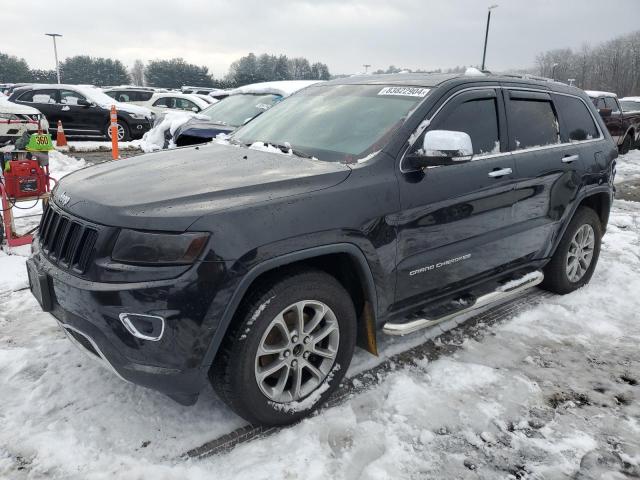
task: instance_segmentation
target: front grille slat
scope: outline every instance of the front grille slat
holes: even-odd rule
[[[40,226],[40,243],[42,254],[54,263],[64,268],[69,269],[81,274],[85,272],[92,258],[98,237],[98,230],[92,226],[85,224],[80,220],[63,215],[50,205],[44,211]]]

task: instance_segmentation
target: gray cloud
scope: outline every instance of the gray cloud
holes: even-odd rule
[[[333,73],[351,73],[361,70],[363,63],[372,64],[374,69],[393,65],[411,68],[433,68],[480,63],[488,2],[477,0],[299,0],[242,0],[132,1],[90,2],[86,0],[30,1],[26,3],[5,1],[0,10],[0,25],[3,31],[0,51],[23,57],[34,67],[53,68],[51,40],[42,34],[52,31],[63,34],[59,47],[61,57],[83,54],[119,58],[130,66],[137,57],[144,60],[181,56],[194,63],[206,65],[217,76],[223,75],[232,61],[251,51],[258,53],[285,53],[327,63]],[[578,47],[585,43],[592,45],[639,28],[640,0],[496,0],[501,5],[493,13],[487,61],[488,68],[497,70],[530,66],[539,52],[552,48]]]

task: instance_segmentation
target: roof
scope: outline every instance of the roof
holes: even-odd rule
[[[621,101],[627,101],[640,102],[640,97],[636,96],[632,96],[628,97],[624,97],[619,99]]]
[[[611,92],[601,91],[585,90],[585,92],[588,96],[593,98],[604,97],[617,97],[617,95],[616,94]]]

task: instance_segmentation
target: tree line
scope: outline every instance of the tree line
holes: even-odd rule
[[[619,97],[635,95],[640,95],[640,31],[621,36],[594,46],[584,45],[579,50],[573,50],[569,48],[551,50],[537,55],[535,73],[547,77],[569,83],[571,78],[574,85],[584,89],[602,90],[617,93]]]
[[[327,65],[319,62],[313,63],[302,57],[289,58],[284,55],[255,54],[251,53],[232,63],[226,76],[216,80],[206,67],[189,63],[181,58],[166,60],[153,60],[146,63],[136,60],[130,70],[118,59],[89,57],[84,55],[69,57],[60,63],[61,82],[71,84],[87,84],[106,86],[129,84],[171,88],[178,88],[184,85],[204,87],[231,88],[262,81],[312,79],[328,80],[331,76]],[[57,79],[55,70],[31,69],[24,59],[0,52],[0,83],[55,83]]]

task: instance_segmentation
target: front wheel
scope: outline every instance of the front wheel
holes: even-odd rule
[[[347,370],[354,350],[356,333],[356,315],[350,296],[335,278],[323,272],[314,270],[294,272],[265,284],[244,301],[238,312],[234,326],[227,335],[210,373],[214,388],[225,402],[237,413],[251,423],[267,425],[286,425],[305,417],[322,404],[337,387]]]
[[[602,227],[599,217],[592,209],[585,207],[580,207],[569,224],[550,262],[545,266],[544,271],[545,276],[542,287],[550,291],[561,294],[569,293],[583,286],[589,282],[593,274],[599,257],[602,233]]]
[[[123,120],[118,120],[117,124],[118,140],[120,142],[124,141],[128,141],[131,139],[130,130],[127,124]],[[112,124],[108,123],[106,129],[105,134],[109,140],[112,140],[111,129],[111,125]]]
[[[628,134],[626,134],[624,139],[622,143],[619,148],[619,153],[622,155],[627,154],[633,147],[633,141],[632,137]]]

